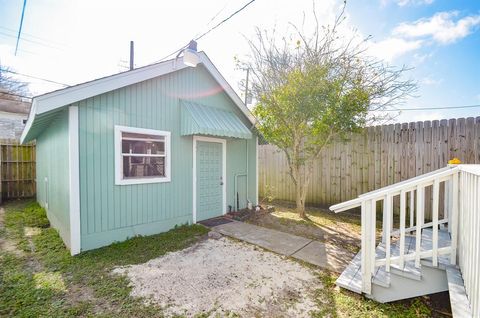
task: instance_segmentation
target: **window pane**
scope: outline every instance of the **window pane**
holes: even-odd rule
[[[144,154],[154,154],[165,155],[165,141],[144,141],[126,140],[122,140],[122,153],[127,154],[125,153]]]
[[[152,177],[166,177],[165,172],[165,157],[137,157],[123,156],[123,172],[124,178]]]

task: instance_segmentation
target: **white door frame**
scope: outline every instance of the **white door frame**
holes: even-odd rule
[[[225,215],[227,211],[226,202],[226,187],[227,183],[226,174],[226,139],[214,138],[210,137],[198,136],[194,135],[192,144],[193,144],[193,197],[193,205],[192,209],[193,219],[193,224],[197,223],[197,209],[196,205],[197,201],[197,188],[196,190],[197,172],[196,162],[197,142],[199,141],[220,143],[222,144],[222,177],[223,185],[222,194],[223,198],[222,202],[223,208],[223,215]]]

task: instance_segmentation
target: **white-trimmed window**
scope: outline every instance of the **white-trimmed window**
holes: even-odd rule
[[[116,160],[115,165],[116,184],[118,185],[169,182],[171,179],[170,173],[171,169],[170,162],[170,132],[149,129],[120,126],[115,126],[115,156]]]

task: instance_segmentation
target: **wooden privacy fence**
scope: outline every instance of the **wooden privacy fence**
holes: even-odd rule
[[[2,139],[0,142],[0,174],[1,200],[17,198],[30,197],[34,196],[36,192],[35,173],[35,144],[31,143],[24,145],[20,145],[17,140],[11,139]]]
[[[457,157],[464,163],[480,164],[480,117],[407,123],[370,127],[365,129],[364,133],[352,135],[347,142],[334,142],[324,149],[315,164],[312,180],[306,199],[307,204],[326,206],[352,199],[363,193],[370,191],[438,169],[447,165],[448,160]],[[272,145],[261,145],[259,149],[259,195],[264,196],[269,192],[277,199],[295,201],[295,189],[289,175],[285,155]],[[431,187],[425,193],[426,211],[427,218],[431,197]]]

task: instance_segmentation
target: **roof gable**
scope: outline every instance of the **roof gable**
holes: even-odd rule
[[[33,99],[30,114],[21,138],[22,143],[35,139],[38,135],[42,128],[33,129],[37,121],[36,119],[40,120],[43,114],[51,113],[63,107],[76,102],[140,82],[188,68],[180,59],[174,59],[147,66],[80,84],[38,96]],[[249,120],[253,124],[255,121],[252,114],[239,97],[213,64],[204,52],[198,52],[200,62],[219,84],[227,95]]]

